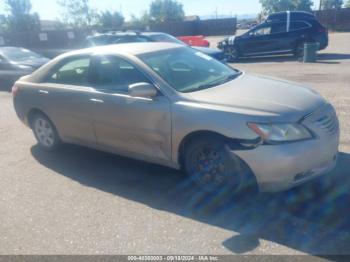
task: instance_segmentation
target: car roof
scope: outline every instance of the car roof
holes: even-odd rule
[[[136,56],[137,55],[155,52],[160,51],[177,48],[184,47],[183,45],[178,44],[174,43],[152,42],[143,42],[141,43],[129,43],[112,45],[102,46],[98,46],[90,48],[82,49],[66,53],[67,54],[61,55],[64,56],[81,55],[95,53],[104,54],[108,55],[109,54],[127,54]]]
[[[315,20],[316,18],[314,14],[308,12],[302,11],[290,11],[290,19],[291,21],[300,20]],[[287,21],[288,18],[287,17],[288,12],[286,11],[282,12],[280,12],[274,13],[269,15],[266,20],[269,21],[273,22],[280,21]]]
[[[101,38],[108,37],[115,37],[132,36],[150,36],[163,34],[163,35],[167,33],[159,32],[147,32],[129,31],[115,31],[117,32],[109,31],[111,32],[99,33],[95,35],[89,36],[88,35],[87,39]]]
[[[5,56],[6,53],[9,52],[17,50],[27,50],[29,49],[27,49],[22,47],[5,46],[4,46],[1,46],[0,49],[0,54],[3,56]],[[29,50],[32,52],[34,51]]]
[[[167,33],[159,32],[143,32],[140,34],[148,36],[157,35],[167,35]]]
[[[7,46],[1,46],[0,48],[0,52],[2,50],[8,51],[22,49],[26,49],[22,47]]]

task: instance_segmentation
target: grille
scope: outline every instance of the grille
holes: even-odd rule
[[[336,115],[334,111],[332,111],[318,118],[314,121],[312,122],[315,124],[319,127],[324,130],[328,133],[330,134],[334,134],[338,131],[339,127],[339,123]]]

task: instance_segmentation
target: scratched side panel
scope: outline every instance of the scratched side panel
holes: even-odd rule
[[[164,162],[171,162],[171,123],[170,104],[167,98],[163,97],[158,97],[153,99],[137,98],[121,94],[105,94],[102,93],[94,95],[104,103],[96,104],[94,116],[94,126],[96,134],[98,146],[105,150],[119,152],[117,153],[140,159],[146,159],[150,161],[159,163]]]

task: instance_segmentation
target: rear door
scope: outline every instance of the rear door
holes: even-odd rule
[[[302,21],[292,21],[290,25],[290,30],[288,34],[288,48],[293,49],[295,49],[299,43],[307,39],[308,37],[308,31],[310,30],[311,26],[309,23]]]
[[[97,138],[97,142],[99,146],[110,151],[114,151],[125,155],[140,158],[154,159],[160,162],[171,160],[171,124],[170,103],[166,96],[159,93],[157,97],[149,98],[133,97],[129,95],[128,90],[129,85],[142,82],[150,82],[148,78],[135,66],[129,62],[117,56],[95,56],[92,61],[92,66],[90,76],[90,81],[96,92],[92,97],[96,104],[93,116],[95,133]]]
[[[288,32],[289,28],[286,21],[282,22],[278,22],[272,23],[271,36],[272,43],[271,47],[268,51],[273,54],[274,53],[282,53],[290,51],[289,44],[290,41]]]
[[[92,121],[93,108],[94,104],[91,100],[91,93],[93,90],[88,83],[88,75],[90,63],[90,56],[85,55],[72,57],[63,61],[53,69],[45,81],[39,85],[36,91],[43,109],[49,116],[56,126],[63,140],[80,144],[95,144],[96,141],[93,128]]]

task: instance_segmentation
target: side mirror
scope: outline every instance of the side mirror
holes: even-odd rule
[[[137,97],[152,98],[156,96],[158,92],[156,88],[156,87],[151,84],[143,82],[139,83],[138,83],[130,85],[128,89],[129,94],[133,97]]]

